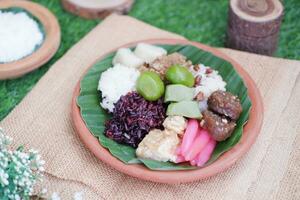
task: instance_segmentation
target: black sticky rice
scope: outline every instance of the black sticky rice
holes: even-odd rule
[[[136,148],[148,132],[152,129],[157,128],[161,129],[163,121],[166,117],[166,109],[163,103],[163,100],[161,99],[151,102],[146,100],[136,92],[131,92],[126,95],[121,97],[115,105],[113,112],[113,116],[111,120],[107,121],[105,125],[105,135],[119,143],[126,144]]]

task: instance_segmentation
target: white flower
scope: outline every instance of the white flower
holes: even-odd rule
[[[59,193],[54,192],[51,197],[51,200],[61,200],[61,199],[58,194]]]
[[[6,199],[11,199],[15,200],[28,199],[33,192],[33,188],[36,183],[40,179],[43,167],[44,161],[42,161],[40,156],[37,151],[32,150],[27,153],[22,146],[12,151],[9,149],[12,139],[4,134],[3,129],[0,128],[0,196]]]
[[[47,189],[45,188],[43,188],[41,192],[41,194],[46,194],[47,193]]]
[[[76,192],[74,195],[74,200],[83,200],[83,193],[84,195],[83,191],[79,192]]]

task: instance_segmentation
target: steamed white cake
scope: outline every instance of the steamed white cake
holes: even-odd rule
[[[114,58],[113,59],[113,65],[118,64],[118,63],[128,67],[136,68],[143,64],[144,62],[141,58],[137,57],[129,48],[120,48],[117,52]]]
[[[136,56],[137,56],[143,60],[145,62],[150,63],[156,59],[157,58],[167,54],[167,51],[164,49],[160,47],[148,44],[143,43],[139,43],[136,47],[134,52]]]

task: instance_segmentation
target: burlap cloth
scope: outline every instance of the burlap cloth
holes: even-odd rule
[[[142,39],[165,38],[180,38],[180,36],[155,28],[130,17],[113,15],[105,20],[65,54],[60,60],[55,63],[47,73],[24,99],[0,124],[15,140],[15,144],[22,144],[39,149],[46,162],[46,172],[44,182],[39,186],[47,188],[50,193],[54,191],[60,193],[62,199],[71,199],[74,192],[83,190],[85,199],[222,199],[300,199],[300,81],[299,77],[300,67],[300,62],[262,56],[225,49],[219,49],[238,61],[249,73],[258,85],[263,98],[265,109],[265,118],[261,133],[249,152],[229,170],[209,179],[187,184],[170,185],[147,182],[136,179],[120,173],[98,160],[84,147],[74,131],[70,115],[70,105],[73,89],[87,67],[103,54],[123,44]]]

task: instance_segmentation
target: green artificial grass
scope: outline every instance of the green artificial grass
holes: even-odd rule
[[[198,41],[209,45],[221,47],[224,46],[227,18],[228,1],[226,0],[168,0],[137,0],[129,15],[163,29],[180,34],[191,40]],[[42,4],[54,13],[58,19],[61,27],[62,37],[61,45],[55,56],[46,64],[40,68],[20,78],[12,80],[0,81],[0,120],[4,118],[23,98],[56,60],[57,60],[71,47],[101,21],[97,20],[86,20],[68,13],[63,10],[59,0],[53,0],[49,1],[43,0],[32,0],[35,2]],[[285,10],[285,16],[281,28],[279,43],[278,49],[275,56],[292,59],[300,59],[300,9],[300,0],[284,0]]]

